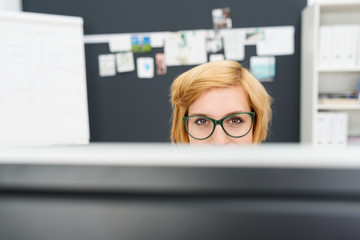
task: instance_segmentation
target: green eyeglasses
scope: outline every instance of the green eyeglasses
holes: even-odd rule
[[[239,138],[243,137],[249,133],[252,127],[255,114],[254,112],[242,112],[238,113],[235,113],[218,120],[203,116],[192,116],[184,117],[183,120],[186,130],[191,137],[198,140],[204,140],[210,137],[213,133],[217,125],[220,125],[226,134],[230,136],[235,138]]]

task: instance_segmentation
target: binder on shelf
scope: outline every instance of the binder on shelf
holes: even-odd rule
[[[320,52],[319,61],[319,67],[322,68],[327,69],[325,68],[330,68],[332,64],[331,65],[332,45],[332,35],[333,27],[331,26],[321,26],[320,31],[320,44],[319,54]]]
[[[332,37],[333,41],[332,48],[333,49],[331,57],[332,67],[335,68],[347,68],[346,63],[346,57],[347,53],[346,48],[347,50],[348,41],[349,41],[347,36],[348,34],[347,27],[345,26],[339,25],[335,25],[334,27],[333,25]]]
[[[356,25],[344,25],[341,27],[342,31],[341,30],[343,41],[341,45],[343,46],[342,49],[340,60],[341,60],[341,66],[345,68],[354,68],[358,65],[356,65],[357,52],[358,32],[358,26]]]
[[[333,68],[340,68],[342,67],[344,46],[344,40],[341,26],[336,25],[331,27],[333,28],[332,33],[331,40],[332,38],[332,44],[331,49],[332,47],[332,52],[330,58],[331,64]]]
[[[348,114],[344,112],[319,112],[316,119],[317,123],[316,142],[319,145],[347,145],[348,123]]]
[[[357,28],[357,47],[356,45],[357,49],[356,52],[357,54],[356,53],[357,57],[356,55],[357,63],[357,68],[360,68],[360,24]]]
[[[331,133],[330,138],[330,143],[332,144],[341,145],[345,145],[347,142],[347,138],[348,118],[348,114],[346,113],[332,113],[330,116],[330,130],[329,132]]]
[[[321,112],[317,114],[316,119],[317,128],[316,129],[316,135],[315,140],[316,138],[316,144],[320,145],[324,145],[327,144],[328,134],[328,127],[329,125],[328,120],[327,113],[326,113]]]

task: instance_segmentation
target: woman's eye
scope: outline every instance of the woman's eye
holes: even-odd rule
[[[209,124],[209,120],[202,118],[198,119],[194,122],[198,125],[205,125]]]
[[[228,120],[228,123],[231,124],[239,124],[243,122],[240,118],[232,118]]]

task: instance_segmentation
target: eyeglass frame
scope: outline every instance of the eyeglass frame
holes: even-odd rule
[[[252,129],[255,115],[255,112],[240,112],[238,113],[234,113],[224,117],[224,118],[217,120],[204,116],[191,116],[183,117],[183,121],[185,126],[186,132],[193,138],[197,140],[203,140],[207,139],[212,136],[213,132],[214,132],[217,125],[220,125],[224,132],[229,136],[235,138],[240,138],[246,136],[251,130]],[[233,136],[228,133],[225,129],[223,125],[223,121],[227,118],[239,114],[246,114],[251,116],[251,125],[248,131],[244,134],[240,136]],[[205,138],[196,138],[194,137],[189,133],[186,121],[190,118],[194,118],[192,117],[199,117],[207,119],[213,122],[214,125],[213,128],[212,132]]]

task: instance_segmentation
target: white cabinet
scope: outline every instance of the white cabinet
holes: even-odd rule
[[[347,117],[347,137],[360,137],[360,104],[319,104],[319,94],[326,92],[347,92],[355,90],[360,77],[360,1],[350,1],[340,0],[329,3],[316,3],[304,9],[302,13],[301,38],[301,112],[300,139],[302,143],[309,143],[315,145],[320,144],[318,134],[320,126],[317,120],[319,113],[326,112],[337,112],[346,113]],[[345,26],[359,26],[357,45],[355,52],[357,58],[355,66],[348,66],[333,64],[327,67],[320,67],[320,54],[323,41],[320,42],[320,32],[323,26]],[[334,35],[328,39],[334,41]],[[329,132],[334,131],[330,127]],[[334,45],[331,49],[334,50]]]

